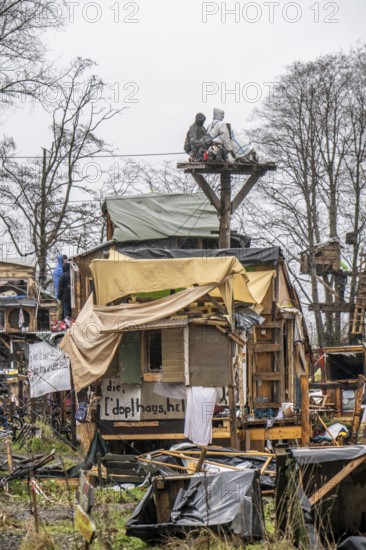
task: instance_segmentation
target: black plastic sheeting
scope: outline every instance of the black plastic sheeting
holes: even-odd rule
[[[278,465],[277,478],[276,515],[279,529],[284,533],[300,520],[292,510],[301,510],[306,534],[299,528],[294,530],[296,537],[296,543],[301,546],[308,543],[308,547],[315,550],[329,548],[338,548],[342,550],[366,550],[366,537],[353,535],[365,534],[365,463],[361,464],[319,501],[312,506],[308,498],[341,471],[347,463],[366,455],[366,445],[355,445],[342,447],[306,448],[291,449],[286,457],[279,456],[277,460]],[[301,476],[297,473],[301,468]],[[301,488],[303,484],[306,492]]]
[[[247,540],[261,539],[264,535],[264,521],[258,471],[245,471],[231,471],[209,474],[196,474],[187,480],[187,487],[179,491],[170,513],[170,521],[166,523],[157,523],[157,517],[154,499],[154,487],[151,485],[144,498],[136,508],[132,516],[126,524],[126,535],[138,537],[145,541],[155,541],[167,536],[174,536],[183,535],[190,531],[199,528],[209,528],[216,532],[238,535]]]
[[[295,460],[301,465],[312,464],[316,464],[337,461],[351,461],[366,454],[366,445],[352,445],[354,446],[336,447],[326,447],[323,449],[317,448],[315,452],[313,448],[307,448],[291,449],[291,453]]]
[[[365,537],[355,536],[351,536],[346,539],[338,546],[338,550],[366,550],[366,539]]]
[[[234,256],[246,267],[269,264],[275,266],[279,263],[280,259],[283,258],[280,247],[274,247],[261,249],[257,248],[250,248],[210,249],[176,249],[154,248],[141,248],[137,247],[122,247],[118,249],[118,252],[136,259],[161,259],[170,258],[219,257]]]

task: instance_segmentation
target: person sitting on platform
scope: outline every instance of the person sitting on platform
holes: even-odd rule
[[[195,118],[195,122],[191,125],[187,133],[184,145],[184,150],[190,157],[189,161],[203,161],[203,151],[200,146],[200,142],[203,136],[207,133],[204,123],[206,119],[205,115],[201,113],[197,113]]]
[[[211,151],[211,156],[217,157],[208,160],[219,161],[225,161],[231,163],[235,161],[233,149],[233,145],[231,140],[230,129],[229,125],[223,121],[225,112],[222,109],[214,108],[213,115],[213,121],[207,126],[207,133],[211,136],[213,140],[209,157]],[[215,150],[215,144],[217,144],[217,148]]]

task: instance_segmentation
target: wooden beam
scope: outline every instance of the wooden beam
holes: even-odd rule
[[[107,441],[120,440],[118,441],[131,440],[179,440],[188,441],[188,438],[182,433],[161,433],[149,434],[145,433],[131,434],[133,433],[125,434],[122,433],[118,434],[105,434],[101,433],[102,438]],[[230,439],[230,434],[228,430],[222,429],[217,429],[213,428],[212,435],[213,439]]]
[[[331,438],[332,440],[336,446],[340,446],[339,445],[338,441],[334,437],[324,422],[320,416],[321,415],[317,415],[317,417],[320,422],[324,428],[325,430]]]
[[[215,162],[210,162],[202,161],[200,162],[189,162],[177,163],[177,168],[182,169],[187,173],[193,174],[202,173],[220,174],[223,172],[229,172],[233,174],[250,175],[259,169],[265,171],[276,171],[276,164],[273,162],[268,162],[259,164],[256,162],[237,162],[233,163]]]
[[[281,346],[280,343],[256,343],[258,344],[254,344],[254,352],[256,353],[273,352],[280,351]]]
[[[220,183],[221,181],[220,189],[221,207],[219,212],[220,216],[219,241],[219,249],[225,249],[230,248],[231,235],[230,231],[231,223],[231,178],[230,173],[224,172],[220,175]]]
[[[361,407],[362,405],[362,397],[364,392],[365,382],[365,378],[363,375],[359,375],[358,380],[358,384],[355,397],[355,402],[353,414],[352,425],[351,429],[350,440],[353,445],[357,443],[358,434],[361,422],[363,412]]]
[[[354,470],[366,460],[366,453],[364,455],[353,460],[344,466],[342,470],[332,477],[322,488],[318,490],[309,498],[309,502],[312,507],[315,504],[322,498],[326,495],[337,485],[344,479]]]
[[[310,440],[310,429],[309,406],[309,402],[308,379],[308,374],[300,375],[301,404],[301,415],[302,437],[302,446],[309,446]]]
[[[277,381],[281,380],[281,373],[277,372],[266,372],[256,371],[258,372],[254,374],[253,378],[256,380]]]
[[[209,200],[212,206],[220,213],[221,207],[221,203],[219,199],[213,190],[204,177],[200,174],[198,174],[192,173],[192,175],[195,180],[197,184],[201,189]]]
[[[233,200],[231,204],[231,210],[233,214],[240,205],[244,199],[249,193],[256,183],[260,177],[266,173],[266,170],[260,170],[253,173],[244,184],[236,196]]]
[[[286,401],[286,376],[285,371],[284,348],[284,320],[282,320],[280,329],[276,329],[276,339],[280,347],[277,358],[278,362],[278,369],[281,376],[279,380],[279,391],[278,398],[281,403]]]
[[[267,439],[271,440],[290,439],[301,439],[302,435],[302,431],[301,426],[285,426],[285,427],[261,428],[245,428],[245,432],[250,431],[250,441],[264,441]]]

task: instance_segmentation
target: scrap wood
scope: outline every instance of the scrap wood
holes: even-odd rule
[[[255,456],[262,457],[271,457],[273,458],[277,456],[273,453],[270,453],[258,451],[233,451],[235,452],[229,451],[224,451],[212,450],[208,449],[206,454],[210,455],[242,457],[251,457]],[[179,453],[183,455],[186,454],[190,455],[193,454],[200,454],[200,450],[191,450],[187,449],[177,450],[169,450],[169,451],[162,449],[162,450],[154,452],[159,454],[168,453]],[[217,447],[214,448],[218,449]]]
[[[194,471],[188,467],[171,464],[159,461],[152,459],[138,457],[137,460],[140,461],[158,465],[175,469],[186,470],[190,472],[190,473],[194,473]]]
[[[197,473],[201,471],[203,464],[205,461],[206,456],[208,447],[207,446],[203,446],[201,450],[199,458],[195,469],[195,473]]]
[[[23,465],[27,463],[38,459],[44,456],[44,454],[39,454],[29,458],[30,457],[25,457],[18,455],[14,455],[12,456],[13,460],[13,466]],[[0,470],[5,468],[2,468],[8,464],[7,458],[0,463]]]
[[[269,457],[268,457],[266,461],[263,465],[260,470],[260,475],[263,475],[265,472],[268,466],[272,460],[272,456],[271,456]]]
[[[28,476],[31,472],[35,472],[35,471],[49,462],[54,459],[55,449],[53,449],[50,453],[46,455],[42,455],[38,458],[32,462],[28,463],[21,464],[16,467],[13,472],[7,476],[0,479],[0,488],[6,485],[10,481],[17,479],[21,479]]]
[[[320,415],[317,415],[318,418],[324,428],[335,444],[336,446],[340,446],[339,445],[338,441],[334,437],[324,422],[321,418]]]
[[[180,452],[174,451],[163,451],[166,455],[186,460],[190,459],[195,462],[199,462],[199,458],[189,456],[189,451],[186,451],[187,454],[180,454]],[[222,467],[233,470],[238,471],[243,471],[245,468],[240,467],[205,459],[204,462],[210,465],[222,468]],[[269,463],[272,459],[274,455],[271,455],[264,464],[260,471],[261,475],[265,473],[269,475],[276,475],[275,472],[270,471],[266,471],[267,467]],[[226,453],[236,456],[236,453]],[[214,453],[217,454],[223,454],[221,453]],[[197,452],[194,453],[197,454]]]
[[[360,465],[366,460],[366,453],[364,455],[353,460],[344,466],[342,470],[332,477],[322,488],[318,490],[309,498],[309,502],[311,506],[312,506],[328,493],[355,469]]]

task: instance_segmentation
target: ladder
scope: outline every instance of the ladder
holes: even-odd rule
[[[366,300],[366,271],[365,266],[366,260],[366,254],[363,249],[361,253],[361,260],[358,283],[355,300],[355,307],[353,316],[352,327],[352,335],[364,335],[365,322]]]
[[[249,369],[248,375],[249,383],[250,407],[256,409],[279,408],[284,401],[286,401],[285,394],[285,371],[283,346],[284,336],[284,322],[282,319],[277,321],[268,320],[261,325],[253,327],[253,336],[249,341],[248,365]]]

